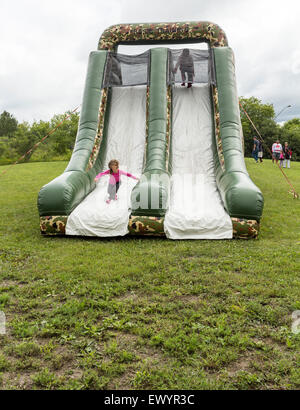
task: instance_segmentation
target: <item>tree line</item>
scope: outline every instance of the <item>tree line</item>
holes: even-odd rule
[[[61,122],[69,115],[70,115],[49,137],[34,150],[25,157],[23,161],[44,161],[69,160],[72,153],[76,137],[79,119],[79,114],[69,112],[59,115],[54,115],[50,121],[34,121],[31,125],[27,122],[18,123],[15,117],[4,110],[0,116],[0,165],[8,164],[16,161],[29,150],[45,136],[49,133]]]
[[[13,114],[3,110],[0,116],[0,165],[12,163],[17,160],[34,146],[38,142],[61,122],[67,115],[71,115],[49,137],[32,152],[25,157],[23,161],[42,161],[69,160],[75,143],[79,119],[79,114],[69,112],[59,115],[54,115],[50,121],[34,121],[31,125],[27,122],[19,123]],[[275,112],[272,104],[264,104],[258,99],[253,97],[247,98],[240,97],[240,102],[247,112],[264,140],[264,158],[270,158],[271,156],[267,148],[271,149],[272,145],[278,138],[283,145],[286,140],[292,150],[292,160],[300,161],[300,118],[295,118],[288,121],[281,126],[275,122]],[[253,146],[253,137],[256,133],[245,114],[241,109],[241,120],[244,138],[245,156],[250,158]]]
[[[300,161],[300,118],[296,118],[286,121],[281,127],[275,120],[275,112],[272,104],[264,104],[258,99],[253,97],[247,98],[240,97],[240,102],[248,114],[264,141],[263,148],[265,158],[271,158],[270,151],[273,144],[278,138],[282,145],[287,141],[292,151],[292,160]],[[250,158],[253,147],[253,137],[255,136],[259,137],[250,122],[243,110],[241,108],[241,121],[243,130],[245,150],[245,156]]]

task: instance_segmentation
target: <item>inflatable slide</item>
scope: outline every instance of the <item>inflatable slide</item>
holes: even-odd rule
[[[165,236],[171,239],[206,239],[257,238],[263,209],[263,197],[261,192],[250,179],[245,166],[243,140],[235,76],[234,56],[223,30],[211,22],[186,22],[182,23],[166,23],[117,25],[106,29],[100,38],[98,49],[90,54],[78,131],[72,156],[64,173],[41,188],[38,198],[41,233],[47,235],[69,235],[107,237],[130,235],[144,235]],[[118,198],[107,203],[107,190],[109,175],[105,175],[96,182],[95,176],[108,169],[108,161],[118,159],[121,170],[136,176],[138,180],[122,175]],[[127,55],[118,53],[119,44],[134,45],[158,45],[139,55]],[[187,48],[189,43],[207,43],[207,49]],[[172,49],[173,43],[182,45],[182,49]]]

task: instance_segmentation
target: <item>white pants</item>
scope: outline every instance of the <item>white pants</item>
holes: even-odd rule
[[[285,169],[286,167],[286,161],[287,163],[287,168],[290,168],[290,159],[284,159],[283,166]]]

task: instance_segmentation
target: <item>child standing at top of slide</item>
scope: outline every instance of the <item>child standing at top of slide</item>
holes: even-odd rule
[[[189,49],[183,49],[183,50],[173,71],[174,75],[177,72],[178,66],[180,70],[182,78],[182,82],[181,86],[185,86],[186,77],[186,73],[187,73],[188,79],[188,84],[187,88],[189,88],[192,86],[194,75],[195,75],[194,70],[194,64],[193,59],[190,53]]]
[[[106,171],[100,173],[94,178],[95,182],[97,182],[102,176],[110,174],[109,182],[107,191],[109,195],[109,197],[106,201],[106,203],[110,203],[112,199],[117,200],[117,192],[120,186],[121,182],[121,175],[125,175],[134,179],[138,180],[138,178],[129,173],[127,173],[121,170],[119,170],[119,161],[115,159],[112,159],[108,164],[109,169]]]

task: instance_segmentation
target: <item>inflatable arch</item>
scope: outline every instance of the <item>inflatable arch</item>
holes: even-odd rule
[[[234,56],[223,30],[215,24],[208,22],[186,22],[180,23],[128,24],[109,27],[100,37],[98,49],[90,54],[78,132],[72,156],[64,173],[43,187],[38,195],[38,205],[41,233],[48,235],[81,235],[94,236],[145,235],[166,236],[172,239],[192,239],[257,238],[263,209],[263,196],[248,175],[244,161],[242,132],[235,76]],[[127,150],[127,154],[122,157],[122,165],[133,167],[137,159],[137,171],[141,177],[138,183],[130,188],[129,201],[121,211],[116,208],[117,202],[97,211],[95,176],[107,167],[107,159],[122,155]],[[175,43],[189,44],[207,42],[208,50],[188,50],[194,64],[193,81],[193,86],[188,89],[176,83],[184,81],[176,71],[182,51],[161,47],[153,48],[137,56],[128,56],[117,53],[119,44],[137,45]],[[189,182],[201,175],[200,184],[192,185],[189,191],[184,191],[181,179],[176,180],[175,175],[182,176],[187,173],[190,177]],[[192,200],[192,196],[199,188],[200,200]],[[188,207],[177,203],[188,196]],[[126,136],[127,127],[131,134]],[[197,175],[191,175],[194,169]]]

